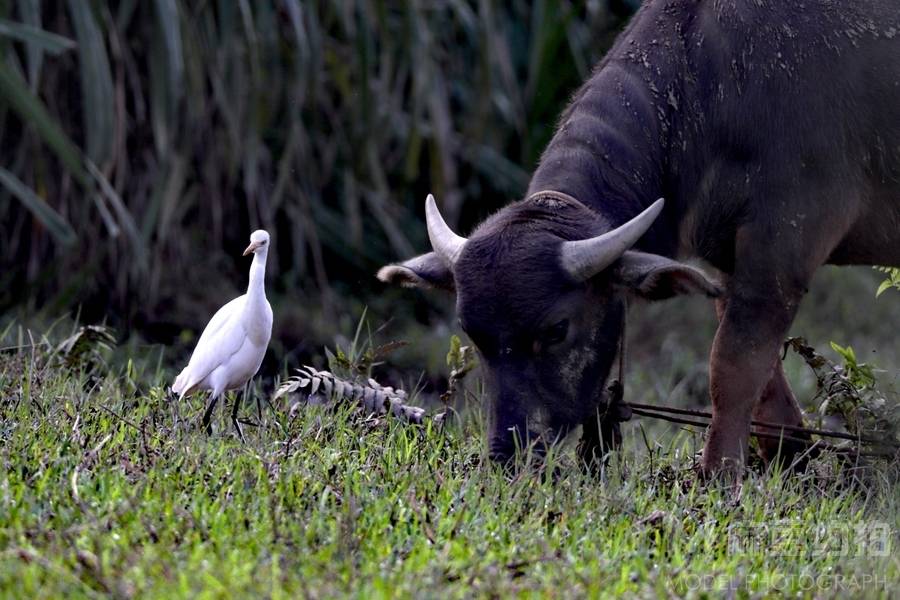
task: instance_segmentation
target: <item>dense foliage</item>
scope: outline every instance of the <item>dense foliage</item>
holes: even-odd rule
[[[312,288],[332,299],[372,284],[376,267],[425,247],[420,214],[426,192],[437,194],[451,223],[472,221],[523,192],[529,172],[552,131],[560,108],[610,42],[621,21],[601,2],[382,2],[377,0],[244,2],[171,0],[104,2],[0,1],[0,165],[0,263],[0,309],[23,303],[50,307],[50,315],[83,304],[86,317],[110,316],[114,323],[147,328],[162,317],[179,326],[197,327],[211,291],[239,287],[238,255],[251,228],[269,228],[278,244],[269,268],[282,289]]]

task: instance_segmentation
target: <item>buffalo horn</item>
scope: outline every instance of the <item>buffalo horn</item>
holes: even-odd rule
[[[446,266],[452,269],[456,262],[467,240],[453,232],[443,219],[437,207],[433,195],[429,194],[426,200],[426,220],[428,236],[434,251],[444,262]]]
[[[629,249],[633,246],[650,227],[662,210],[665,200],[661,198],[634,218],[615,229],[601,235],[583,240],[562,242],[560,259],[563,267],[576,281],[584,281],[599,273],[621,257]]]

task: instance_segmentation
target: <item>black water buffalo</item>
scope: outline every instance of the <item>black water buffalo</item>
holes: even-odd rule
[[[900,4],[895,0],[807,0],[802,3],[767,0],[655,0],[646,2],[562,115],[559,126],[535,171],[525,200],[507,206],[480,225],[466,240],[446,226],[432,199],[427,204],[427,224],[433,252],[381,269],[378,277],[389,282],[455,289],[460,323],[480,351],[493,386],[493,422],[489,442],[492,457],[508,459],[516,436],[526,439],[532,414],[557,433],[595,421],[602,390],[616,355],[628,295],[658,300],[687,292],[716,297],[719,325],[710,356],[710,391],[714,416],[704,450],[703,470],[737,469],[747,455],[751,418],[798,425],[803,420],[778,359],[778,351],[814,272],[822,263],[900,265]],[[701,258],[719,272],[719,284],[674,259],[678,256]]]

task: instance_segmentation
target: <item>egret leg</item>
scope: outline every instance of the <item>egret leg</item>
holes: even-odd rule
[[[208,435],[212,435],[211,418],[212,413],[217,403],[219,395],[214,392],[211,397],[209,403],[206,408],[202,419],[202,423]]]
[[[246,441],[240,424],[237,417],[239,407],[241,402],[244,398],[242,393],[239,397],[236,393],[232,411],[231,418],[233,424],[237,432],[242,443],[246,443]]]

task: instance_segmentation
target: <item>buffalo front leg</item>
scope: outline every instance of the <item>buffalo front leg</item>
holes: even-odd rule
[[[752,413],[752,417],[754,421],[799,427],[803,425],[803,415],[785,375],[781,360],[776,358],[770,379],[762,391],[761,396]],[[759,455],[768,463],[772,461],[778,456],[788,465],[793,464],[795,456],[807,447],[805,443],[772,438],[767,436],[758,438]],[[779,428],[756,426],[753,431],[776,436],[784,435],[808,440],[808,435],[796,433]],[[725,312],[726,300],[721,298],[716,300],[716,313],[720,322]]]
[[[767,209],[752,214],[736,231],[734,243],[735,262],[710,359],[710,388],[713,416],[701,463],[704,472],[741,471],[747,454],[751,421],[753,414],[766,420],[799,422],[800,415],[778,362],[782,341],[787,334],[801,299],[815,270],[824,263],[852,225],[861,204],[858,198],[837,196],[825,179],[813,187],[782,186],[778,180],[770,180],[773,194],[765,199]]]
[[[710,359],[710,393],[712,402],[713,416],[700,467],[707,474],[723,471],[732,474],[740,474],[748,454],[751,419],[757,404],[773,376],[782,341],[790,326],[801,294],[784,295],[782,284],[780,297],[747,296],[731,293],[728,297],[720,321]],[[767,286],[759,289],[780,289]]]

